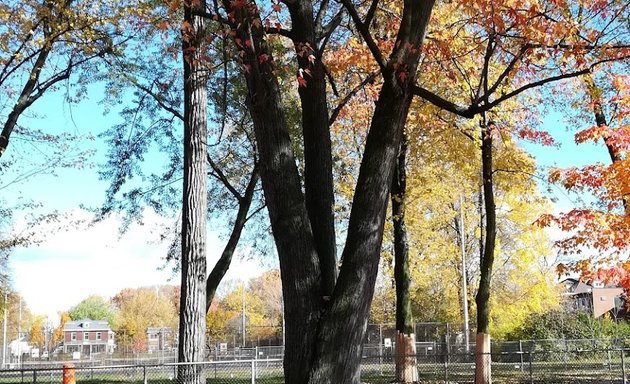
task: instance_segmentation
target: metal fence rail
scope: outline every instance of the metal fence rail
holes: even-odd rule
[[[261,359],[259,360],[248,360],[207,362],[199,363],[174,363],[154,365],[75,366],[70,369],[77,384],[126,383],[161,384],[172,384],[182,382],[178,380],[180,368],[193,366],[204,376],[207,384],[243,384],[247,383],[274,384],[283,383],[282,359]],[[28,368],[4,370],[0,370],[0,383],[5,384],[31,383],[36,384],[59,384],[63,383],[64,374],[68,373],[68,368],[56,367],[54,368]]]
[[[627,365],[630,349],[608,348],[603,349],[528,351],[492,353],[492,374],[494,382],[531,384],[546,383],[627,383]],[[99,366],[77,363],[73,372],[77,384],[131,383],[138,384],[181,384],[181,367],[195,368],[194,372],[201,372],[207,384],[283,384],[282,359],[263,359],[220,361],[211,361],[193,364],[175,363],[131,365],[107,365]],[[423,353],[415,355],[420,383],[474,383],[475,358],[474,353],[433,354]],[[52,367],[23,367],[19,369],[0,370],[0,384],[59,384],[63,382],[64,372],[62,365]],[[394,380],[395,358],[394,354],[364,357],[362,363],[361,382],[371,384],[385,384]]]

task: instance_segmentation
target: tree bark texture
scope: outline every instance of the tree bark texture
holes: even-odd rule
[[[416,357],[415,334],[414,334],[410,295],[409,249],[408,238],[405,220],[406,198],[406,169],[407,137],[403,134],[402,141],[396,164],[392,185],[391,197],[394,240],[394,274],[396,289],[396,375],[395,379],[397,383],[412,383],[418,380]]]
[[[476,366],[476,384],[490,384],[490,365],[489,306],[491,283],[491,277],[493,268],[496,236],[496,211],[493,186],[493,155],[492,124],[482,127],[482,184],[485,215],[485,241],[480,266],[480,275],[479,288],[476,296],[477,314],[477,323]]]
[[[317,49],[316,27],[313,12],[313,5],[311,1],[287,2],[292,22],[292,34],[299,69],[298,76],[302,76],[306,82],[306,86],[300,86],[298,90],[301,102],[304,151],[304,179],[305,201],[315,241],[315,246],[320,262],[322,296],[332,297],[337,275],[336,240],[334,224],[334,199],[332,165],[331,140],[329,128],[325,70]]]
[[[395,49],[383,73],[384,80],[367,138],[348,227],[348,235],[343,254],[343,262],[329,305],[322,295],[322,269],[310,220],[281,104],[279,87],[273,72],[273,59],[267,46],[256,5],[253,1],[237,8],[227,3],[228,13],[234,17],[233,30],[237,46],[243,42],[240,54],[248,89],[248,102],[260,155],[261,179],[280,262],[286,323],[285,380],[287,384],[360,383],[361,349],[378,269],[386,209],[390,193],[393,171],[411,99],[410,86],[416,72],[425,29],[433,6],[433,1],[407,0]],[[298,36],[299,23],[294,25],[292,33]],[[314,141],[325,140],[319,131]],[[307,182],[304,188],[313,188]],[[315,148],[323,148],[319,142]]]
[[[206,296],[206,250],[207,200],[207,92],[206,88],[207,78],[205,68],[201,67],[203,62],[200,49],[204,31],[204,20],[193,15],[193,7],[204,7],[203,1],[195,3],[186,3],[184,9],[184,20],[190,27],[182,31],[183,47],[184,83],[184,165],[182,227],[181,287],[178,358],[180,363],[204,361],[205,336],[206,326],[205,318]],[[178,369],[178,383],[191,384],[205,384],[201,365],[180,365]]]
[[[265,39],[256,4],[250,1],[242,8],[233,8],[231,3],[225,2],[227,12],[234,15],[235,21],[232,25],[236,42],[250,41],[251,48],[241,50],[242,59],[248,91],[248,108],[252,117],[258,150],[261,179],[280,264],[286,325],[284,368],[286,383],[307,383],[310,367],[313,357],[313,347],[322,304],[320,264],[306,207],[304,197],[282,105],[279,86],[274,73],[273,58]]]
[[[397,330],[396,333],[396,346],[395,357],[396,361],[395,368],[395,383],[416,383],[419,379],[418,374],[416,352],[416,339],[414,333],[403,333]]]
[[[346,242],[342,256],[342,262],[330,309],[323,315],[318,333],[317,349],[309,383],[359,384],[360,380],[360,365],[363,339],[368,320],[380,255],[387,206],[390,195],[395,163],[398,155],[412,95],[408,83],[415,80],[424,33],[430,17],[434,1],[405,0],[403,16],[394,49],[383,71],[383,82],[371,121],[354,195]]]

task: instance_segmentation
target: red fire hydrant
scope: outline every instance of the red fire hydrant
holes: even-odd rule
[[[70,363],[67,363],[63,365],[63,377],[62,384],[76,384],[75,369],[74,365]]]

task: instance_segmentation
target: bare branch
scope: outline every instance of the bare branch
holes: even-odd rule
[[[365,25],[369,28],[371,24],[377,9],[378,8],[379,0],[372,0],[372,2],[369,8],[364,21]]]
[[[221,181],[231,194],[240,202],[243,197],[235,188],[230,182],[221,169],[212,159],[211,155],[207,153],[207,161],[209,165],[210,165],[214,172],[214,176],[220,181]]]
[[[411,90],[413,94],[422,98],[434,105],[440,108],[462,117],[471,118],[475,116],[476,112],[472,107],[466,107],[459,105],[447,100],[436,94],[428,90],[417,85],[412,85]]]

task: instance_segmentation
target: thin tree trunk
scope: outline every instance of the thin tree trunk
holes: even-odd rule
[[[415,338],[413,326],[413,317],[411,309],[410,291],[409,252],[408,238],[405,220],[406,198],[406,166],[407,138],[404,133],[394,173],[391,196],[394,239],[394,275],[396,287],[396,372],[395,379],[397,383],[410,383],[418,381]]]
[[[602,90],[597,85],[591,75],[587,74],[584,78],[587,87],[587,91],[593,107],[593,112],[597,127],[606,127],[608,126],[606,117],[602,105]],[[619,150],[611,141],[607,134],[604,138],[604,142],[609,154],[611,160],[613,164],[623,160]],[[626,216],[630,216],[630,196],[622,196],[622,202]]]
[[[304,179],[305,201],[320,263],[322,279],[322,296],[331,298],[337,276],[336,244],[334,222],[334,201],[331,142],[328,120],[328,112],[325,71],[317,50],[316,27],[313,12],[313,5],[311,1],[287,2],[292,22],[292,36],[297,56],[298,67],[307,85],[299,87],[298,92],[300,96],[302,113],[302,126],[304,146]]]
[[[257,168],[254,169],[244,195],[239,198],[239,207],[231,233],[227,243],[219,259],[213,268],[206,281],[206,313],[207,313],[214,297],[218,286],[228,270],[230,266],[232,258],[244,227],[247,220],[247,216],[252,202],[255,189],[259,176]]]
[[[493,161],[492,122],[482,127],[482,174],[483,196],[485,212],[485,238],[483,252],[481,259],[479,288],[476,296],[477,312],[476,362],[475,373],[475,384],[491,384],[491,358],[489,326],[489,305],[492,269],[493,269],[496,234],[496,211],[493,187]]]
[[[181,288],[178,357],[180,363],[198,362],[204,360],[205,335],[206,327],[205,317],[206,297],[206,240],[207,210],[207,77],[204,68],[200,68],[203,62],[200,49],[204,31],[204,19],[193,15],[193,8],[202,8],[206,6],[203,1],[184,4],[184,24],[190,27],[182,32],[183,48],[184,82],[184,169],[182,223]],[[179,365],[178,370],[178,383],[189,384],[205,384],[201,365]]]

